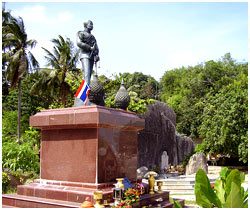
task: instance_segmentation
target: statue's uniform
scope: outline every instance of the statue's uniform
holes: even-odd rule
[[[96,56],[98,56],[99,51],[95,37],[92,34],[85,31],[79,31],[77,34],[77,45],[81,50],[80,59],[82,64],[83,70],[82,68],[85,81],[86,82],[90,85],[90,81],[94,63],[96,58]],[[84,106],[81,104],[83,104],[81,100],[77,100],[77,97],[74,104],[74,106]],[[91,51],[90,47],[92,47],[95,46],[94,50],[92,51]],[[90,104],[88,100],[87,105],[89,105]]]
[[[81,51],[80,60],[81,60],[84,72],[84,76],[86,83],[87,81],[89,85],[92,72],[95,56],[98,55],[99,51],[95,37],[91,34],[83,31],[79,31],[77,35],[77,44],[79,48],[80,46]],[[93,52],[90,49],[90,47],[94,46],[95,44],[95,48]]]

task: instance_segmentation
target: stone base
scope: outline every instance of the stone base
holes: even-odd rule
[[[8,194],[2,196],[2,203],[4,208],[5,207],[38,208],[79,208],[84,201],[86,197],[90,197],[91,201],[95,204],[95,201],[93,197],[93,193],[98,190],[103,191],[103,200],[107,200],[108,204],[113,202],[113,192],[112,194],[113,183],[94,184],[84,183],[65,182],[50,180],[44,180],[36,179],[33,184],[25,185],[19,185],[17,190],[17,194]],[[145,206],[153,207],[169,208],[173,208],[173,203],[169,203],[169,192],[157,193],[152,195],[146,194],[142,195],[140,200],[132,206],[135,208],[141,208]],[[184,206],[184,200],[178,199],[182,206]]]
[[[81,204],[79,203],[70,202],[57,200],[41,198],[37,197],[26,196],[14,194],[6,194],[2,196],[2,208],[79,208]]]
[[[39,180],[35,180],[35,182],[31,184],[27,185],[19,185],[17,189],[17,194],[20,195],[36,197],[66,201],[73,202],[77,202],[82,203],[85,199],[86,197],[90,197],[91,201],[94,203],[95,201],[93,197],[93,193],[98,190],[104,191],[103,192],[103,200],[107,200],[112,201],[112,188],[113,188],[112,184],[107,185],[109,184],[90,185],[83,183],[74,183],[76,184],[68,183],[62,183],[55,181],[53,181],[43,180],[39,182]],[[47,182],[47,184],[43,184]]]
[[[68,182],[62,181],[49,180],[37,179],[32,184],[24,185],[19,185],[17,188],[17,194],[3,195],[3,205],[15,207],[32,208],[45,208],[66,207],[79,208],[82,203],[84,202],[86,197],[90,197],[91,201],[95,204],[93,193],[98,190],[103,191],[103,200],[107,200],[109,202],[113,202],[113,194],[112,189],[114,183],[93,184],[87,183]]]
[[[137,159],[137,135],[138,131],[144,128],[144,120],[140,119],[135,113],[98,106],[89,106],[85,107],[77,107],[60,109],[46,110],[40,112],[30,118],[30,125],[41,129],[41,172],[41,179],[58,180],[68,182],[73,182],[90,183],[95,184],[113,182],[120,177],[126,177],[133,181],[136,179]]]
[[[80,192],[79,192],[78,196],[80,196],[77,202],[71,201],[59,200],[66,196],[70,197],[71,195],[70,191],[74,188],[68,188],[65,193],[61,188],[57,193],[55,188],[49,189],[49,185],[45,190],[45,186],[41,187],[28,185],[29,186],[20,188],[18,193],[24,193],[25,195],[12,194],[2,195],[2,207],[5,208],[21,207],[22,208],[79,208],[84,200]],[[145,206],[152,208],[173,208],[173,203],[169,203],[169,192],[164,192],[162,193],[157,193],[153,195],[146,194],[141,196],[141,200],[134,204],[132,208],[141,208]],[[184,208],[184,199],[174,199],[179,202]],[[45,197],[35,197],[32,195],[40,195],[40,196],[44,195]],[[109,197],[107,190],[104,194],[104,198],[107,194]],[[46,198],[46,194],[48,194],[50,198]],[[42,189],[45,191],[41,194]],[[52,196],[55,199],[51,199]],[[93,199],[89,194],[89,196]],[[82,202],[78,201],[82,200]]]

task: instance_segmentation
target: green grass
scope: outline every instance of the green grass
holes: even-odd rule
[[[195,201],[191,201],[185,200],[185,205],[197,205]]]
[[[169,197],[169,201],[170,203],[174,203],[174,201],[172,197]]]

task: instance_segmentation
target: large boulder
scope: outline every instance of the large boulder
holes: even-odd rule
[[[176,116],[173,110],[166,104],[162,102],[156,101],[155,103],[148,106],[148,110],[145,114],[140,117],[145,119],[145,129],[139,132],[138,137],[138,167],[145,166],[151,169],[155,167],[161,167],[162,163],[162,157],[163,153],[167,153],[168,157],[168,164],[173,165],[177,165],[177,152],[176,133],[175,135],[176,127],[175,129],[176,123]]]
[[[194,154],[190,159],[187,165],[186,164],[185,172],[186,170],[185,174],[188,175],[195,174],[200,168],[204,170],[207,174],[208,173],[208,169],[207,160],[205,154]]]
[[[180,134],[176,132],[177,149],[178,159],[178,164],[182,164],[182,162],[185,158],[188,155],[194,150],[195,146],[193,140],[190,138],[185,136],[181,136]]]

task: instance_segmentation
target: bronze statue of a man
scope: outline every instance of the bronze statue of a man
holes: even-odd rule
[[[99,49],[95,38],[91,33],[92,28],[93,30],[93,23],[91,20],[87,20],[89,21],[83,23],[84,27],[84,31],[78,31],[77,36],[77,45],[81,50],[80,60],[82,64],[82,69],[85,81],[86,82],[90,85],[91,76],[93,69],[94,62],[95,63],[99,61],[99,57],[98,52],[99,54]],[[82,100],[75,98],[74,106],[85,106]],[[87,101],[87,105],[91,105],[89,101]]]

